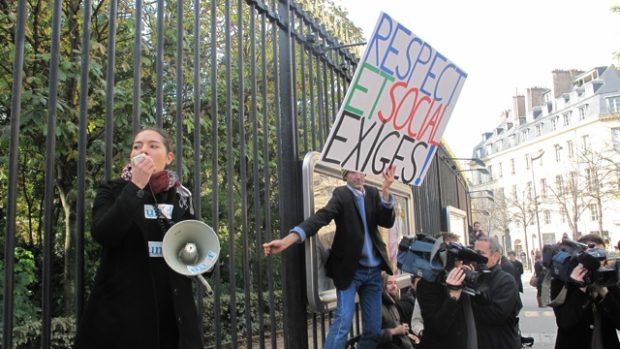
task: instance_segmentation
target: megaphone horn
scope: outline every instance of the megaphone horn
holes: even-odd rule
[[[175,224],[165,233],[162,243],[162,251],[165,262],[171,269],[180,274],[197,277],[205,286],[208,292],[212,294],[212,289],[206,280],[201,274],[212,270],[218,260],[220,251],[220,243],[218,238],[213,229],[203,222],[195,220],[186,220]]]

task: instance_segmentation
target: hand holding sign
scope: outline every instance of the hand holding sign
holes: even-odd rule
[[[382,190],[382,194],[384,201],[389,201],[389,189],[395,179],[396,166],[392,165],[385,170],[383,174],[383,180],[381,190]]]

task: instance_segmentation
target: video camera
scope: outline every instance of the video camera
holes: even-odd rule
[[[593,284],[606,287],[618,284],[619,278],[619,270],[617,262],[610,266],[601,266],[601,262],[607,259],[606,251],[600,248],[596,248],[594,244],[586,244],[567,239],[563,239],[560,243],[552,245],[545,245],[543,248],[543,265],[551,271],[551,275],[559,279],[565,283],[575,283],[570,276],[575,267],[580,264],[588,271],[581,286],[587,286]]]
[[[415,238],[409,237],[403,237],[399,245],[399,250],[397,258],[397,267],[403,271],[420,277],[429,282],[434,283],[439,282],[444,283],[448,271],[454,267],[455,260],[461,260],[465,264],[473,266],[475,270],[464,269],[465,275],[465,279],[463,285],[464,292],[472,295],[476,295],[481,283],[481,276],[488,271],[486,265],[488,259],[477,252],[459,243],[453,242],[447,244],[436,240],[435,238],[425,235],[419,234]]]

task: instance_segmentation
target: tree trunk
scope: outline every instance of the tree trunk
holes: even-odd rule
[[[67,194],[64,189],[59,187],[59,192],[64,214],[65,236],[63,248],[64,257],[63,270],[63,282],[64,308],[64,315],[70,315],[75,314],[75,301],[76,297],[75,290],[75,282],[74,271],[72,267],[74,264],[74,250],[73,246],[74,242],[76,222],[76,204],[75,200],[68,199]]]

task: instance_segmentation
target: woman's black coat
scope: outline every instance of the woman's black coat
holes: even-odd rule
[[[571,285],[567,285],[566,296],[564,303],[553,308],[556,317],[556,321],[558,328],[556,339],[555,348],[568,349],[577,349],[590,348],[594,325],[593,306],[595,304],[601,312],[601,334],[605,349],[620,349],[620,344],[616,330],[620,330],[620,290],[616,287],[608,287],[608,293],[605,298],[593,300],[589,295],[581,291],[577,286]],[[564,285],[560,280],[554,279],[551,283],[551,297],[555,298],[558,294]]]
[[[153,268],[153,258],[149,257],[147,236],[155,229],[158,233],[161,229],[156,219],[145,219],[145,204],[154,204],[150,191],[146,190],[139,196],[139,188],[132,183],[121,180],[116,180],[102,184],[98,189],[93,208],[92,236],[103,247],[102,256],[93,289],[83,315],[80,320],[75,348],[95,349],[126,348],[161,348],[160,333],[178,332],[179,343],[178,348],[183,349],[203,348],[202,334],[193,297],[192,282],[188,277],[176,273],[169,268]],[[167,291],[155,289],[154,269],[167,274],[170,290],[165,295],[173,301],[171,307],[174,318],[166,321],[173,326],[160,329],[160,322],[157,295]],[[187,210],[179,206],[179,195],[172,189],[158,195],[158,202],[173,204],[172,221],[177,222],[193,217]]]

